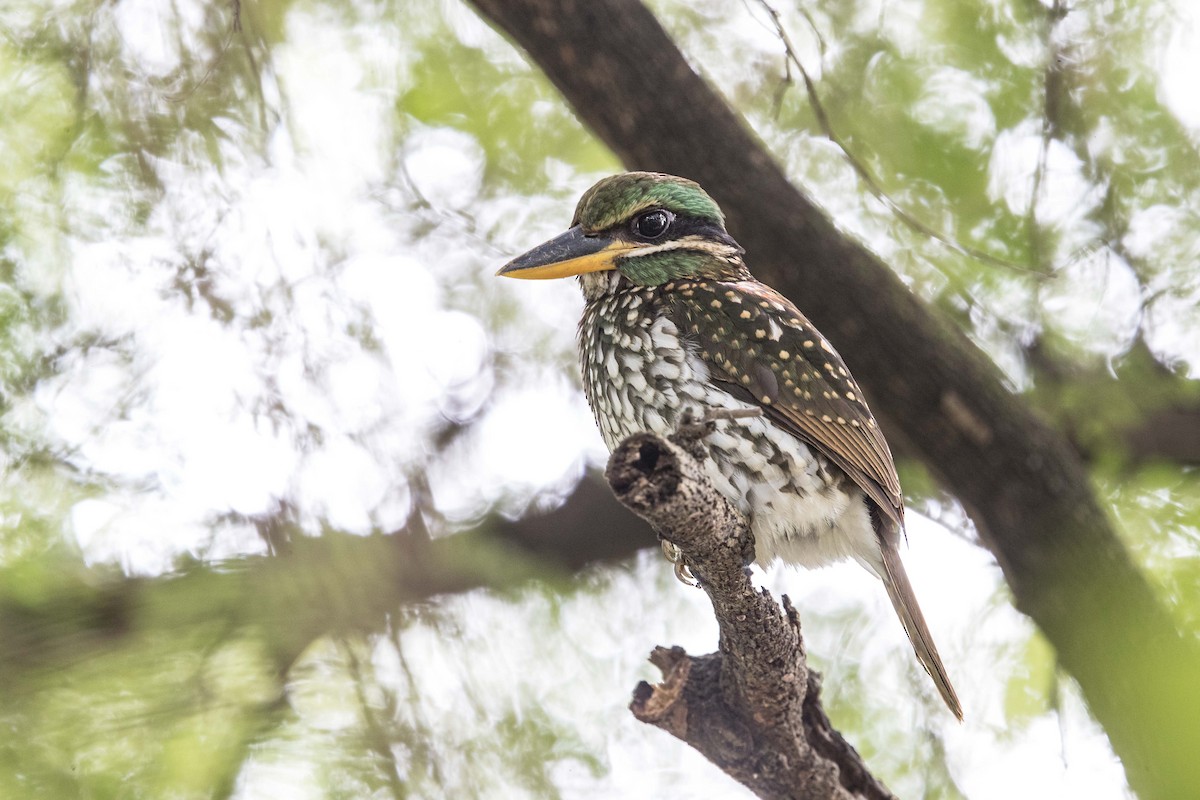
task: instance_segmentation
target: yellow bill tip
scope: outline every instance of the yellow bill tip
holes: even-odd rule
[[[511,261],[497,272],[498,276],[526,279],[554,279],[592,272],[615,269],[617,255],[634,248],[636,244],[601,236],[585,234],[578,225],[559,236],[544,243]]]

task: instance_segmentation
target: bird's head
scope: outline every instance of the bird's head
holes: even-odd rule
[[[570,229],[507,263],[497,274],[509,277],[545,279],[579,275],[586,294],[594,295],[600,287],[616,287],[622,278],[637,286],[658,286],[677,279],[741,279],[748,276],[741,260],[742,249],[725,230],[723,213],[709,195],[694,181],[659,173],[631,172],[604,178],[587,191],[579,201]]]

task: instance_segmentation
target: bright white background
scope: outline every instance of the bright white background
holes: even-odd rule
[[[427,435],[448,419],[473,422],[449,459],[428,465],[431,491],[447,526],[477,519],[497,505],[513,513],[560,496],[606,455],[569,368],[580,299],[573,283],[508,283],[489,277],[504,260],[566,228],[577,195],[603,173],[548,159],[544,192],[496,192],[487,179],[487,152],[470,132],[408,120],[400,131],[393,103],[420,75],[416,42],[441,26],[497,63],[520,67],[521,56],[457,2],[422,2],[397,12],[408,39],[395,40],[395,26],[347,22],[326,4],[299,4],[286,14],[286,43],[276,47],[262,89],[266,106],[285,110],[286,123],[272,126],[262,155],[223,142],[221,170],[198,158],[156,163],[164,187],[145,227],[119,224],[133,189],[93,179],[68,182],[62,202],[74,225],[64,238],[21,243],[25,282],[65,291],[72,327],[125,342],[128,356],[80,355],[12,414],[32,431],[62,445],[80,467],[113,477],[113,490],[72,504],[69,531],[91,563],[113,562],[134,574],[160,574],[185,552],[215,558],[263,551],[252,528],[209,524],[218,513],[263,514],[282,496],[297,501],[303,522],[363,533],[400,527],[411,510],[413,471],[427,465]],[[956,507],[930,500],[911,510],[905,560],[967,713],[961,726],[941,711],[877,582],[850,564],[811,573],[775,568],[759,577],[774,592],[791,594],[802,614],[810,657],[825,671],[834,714],[858,703],[892,712],[874,730],[869,761],[900,773],[908,749],[942,748],[952,781],[970,798],[1127,797],[1122,770],[1067,679],[1057,712],[1044,710],[1051,663],[1027,621],[1011,608],[998,569]],[[421,709],[452,742],[487,736],[488,718],[463,705],[467,695],[496,715],[538,712],[576,731],[579,746],[604,764],[600,774],[567,758],[553,767],[556,785],[573,797],[730,797],[740,791],[684,746],[635,723],[624,707],[636,679],[656,677],[643,658],[655,644],[679,644],[696,653],[715,648],[715,630],[701,594],[675,582],[665,561],[646,553],[628,568],[580,576],[588,591],[554,600],[532,590],[513,600],[474,593],[445,601],[458,636],[418,623],[402,637],[405,656],[422,689]],[[1032,123],[1001,131],[986,106],[972,101],[970,77],[948,70],[931,83],[924,113],[993,148],[990,191],[996,203],[1025,204],[1042,134]],[[1062,327],[1099,352],[1117,353],[1141,320],[1127,271],[1084,261],[1047,291]],[[821,201],[842,224],[889,258],[903,247],[881,235],[887,212],[865,201],[837,154],[817,138],[796,142],[764,120],[754,120],[804,183],[824,187]],[[106,23],[145,85],[175,69],[192,39],[177,36],[175,12],[199,25],[204,4],[121,0]],[[779,46],[758,12],[733,3],[706,37],[685,38],[716,83],[735,95],[745,64],[778,57]],[[1162,99],[1195,136],[1200,128],[1200,46],[1194,5],[1185,5],[1162,54]],[[305,797],[310,753],[282,745],[248,764],[237,792],[240,798]],[[1039,219],[1066,222],[1095,201],[1072,153],[1052,147]],[[183,263],[200,255],[237,322],[230,324],[171,283]],[[1151,344],[1200,368],[1196,318],[1185,311],[1150,329]],[[315,729],[353,725],[315,686],[295,693]],[[1178,224],[1166,210],[1150,209],[1132,224],[1134,249]],[[888,4],[897,37],[917,21],[917,3]],[[380,644],[376,667],[383,681],[400,670],[394,648]],[[530,109],[530,124],[560,124],[566,112],[549,104]],[[991,351],[1019,387],[1024,377],[999,346]],[[920,793],[919,775],[892,786],[902,797]],[[820,72],[815,43],[799,35],[798,46]],[[355,326],[371,326],[377,346],[363,348]],[[304,437],[305,425],[324,431],[320,443]],[[490,797],[514,796],[501,780]],[[854,694],[839,695],[842,674]],[[1014,728],[1013,707],[1028,711]]]

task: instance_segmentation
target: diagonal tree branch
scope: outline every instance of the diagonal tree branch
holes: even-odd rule
[[[719,652],[699,657],[688,656],[681,648],[656,648],[650,659],[663,672],[664,682],[655,688],[643,682],[635,690],[631,710],[640,721],[655,725],[689,744],[761,798],[804,800],[887,799],[893,795],[873,777],[857,752],[832,728],[820,705],[818,676],[807,669],[798,617],[785,596],[782,611],[766,591],[755,591],[746,566],[753,560],[754,544],[747,522],[716,489],[683,440],[672,442],[646,433],[627,438],[612,454],[606,475],[616,496],[679,549],[696,580],[710,598],[720,629]]]
[[[327,634],[386,631],[388,617],[403,605],[424,602],[437,595],[484,587],[502,588],[568,575],[592,563],[623,558],[654,541],[648,526],[614,502],[608,488],[594,477],[587,477],[559,509],[514,522],[492,517],[470,531],[431,540],[405,529],[389,535],[360,536],[330,531],[316,538],[292,530],[286,551],[276,556],[251,556],[188,569],[180,574],[135,579],[115,573],[106,580],[93,572],[60,568],[55,586],[30,598],[23,582],[0,579],[0,673],[7,684],[75,664],[96,654],[134,644],[139,636],[169,630],[203,629],[220,620],[230,630],[255,631],[283,669],[316,639]]]
[[[844,354],[892,438],[900,439],[967,508],[1002,569],[1019,608],[1033,618],[1057,649],[1062,664],[1078,681],[1093,713],[1105,728],[1135,790],[1147,796],[1200,796],[1200,759],[1195,759],[1195,720],[1200,718],[1200,647],[1194,635],[1184,635],[1134,564],[1093,494],[1083,462],[1068,440],[1037,417],[1026,401],[1007,390],[997,369],[962,333],[923,306],[876,256],[838,231],[810,199],[798,191],[743,122],[689,64],[660,24],[638,0],[471,0],[477,9],[526,50],[587,124],[629,167],[681,174],[699,181],[721,204],[754,272],[793,298]]]

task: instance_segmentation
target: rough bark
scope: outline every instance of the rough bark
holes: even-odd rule
[[[704,185],[727,213],[730,231],[746,249],[750,269],[793,299],[836,345],[867,392],[890,437],[900,439],[966,507],[1003,570],[1018,607],[1035,620],[1057,650],[1062,665],[1076,678],[1091,708],[1123,760],[1132,786],[1143,796],[1200,796],[1200,762],[1192,751],[1195,721],[1200,718],[1200,652],[1195,636],[1183,634],[1129,556],[1091,490],[1087,472],[1069,441],[1038,418],[1027,403],[1006,388],[995,366],[957,330],[922,305],[874,255],[842,233],[794,186],[742,121],[690,65],[653,16],[638,0],[471,0],[480,11],[525,50],[573,106],[581,119],[631,168],[658,170],[691,177]]]
[[[783,611],[765,590],[756,592],[746,566],[753,560],[754,544],[747,522],[705,477],[701,464],[685,449],[686,442],[676,443],[646,433],[627,438],[611,456],[606,474],[616,497],[651,524],[663,538],[680,549],[693,576],[711,600],[720,631],[718,652],[693,658],[679,648],[656,647],[650,658],[665,676],[660,685],[639,684],[630,708],[639,720],[657,726],[686,742],[761,798],[835,800],[892,798],[891,793],[873,777],[857,752],[831,726],[819,702],[819,678],[807,669],[798,617],[784,596]]]

